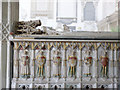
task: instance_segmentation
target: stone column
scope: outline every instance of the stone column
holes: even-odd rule
[[[16,0],[16,2],[11,2],[11,0],[6,0],[6,1],[3,5],[2,20],[3,18],[2,22],[5,22],[3,23],[7,25],[8,24],[10,25],[7,27],[10,27],[6,29],[8,33],[8,36],[6,38],[7,44],[6,42],[7,46],[6,49],[7,47],[7,65],[6,80],[6,88],[10,88],[10,81],[11,83],[10,78],[12,77],[11,74],[10,66],[11,52],[11,46],[10,42],[9,37],[10,32],[16,32],[13,30],[17,30],[15,28],[15,22],[19,21],[19,2],[20,1]],[[5,5],[6,2],[7,5]],[[6,11],[7,9],[7,13]],[[5,83],[5,80],[4,81]]]
[[[61,75],[64,80],[67,76],[65,75],[67,75],[66,71],[67,73],[66,68],[67,68],[66,61],[66,47],[65,42],[63,48],[64,48],[63,51],[63,55],[62,64],[61,71],[62,69],[61,74]]]
[[[13,77],[17,79],[18,77],[19,79],[19,52],[17,48],[18,46],[18,42],[14,42],[14,61],[13,59],[14,63],[14,70]]]
[[[10,73],[11,69],[10,71],[11,58],[11,46],[10,41],[7,41],[7,69],[6,82],[6,88],[9,88],[10,86],[10,79],[11,77],[10,75],[11,71]],[[17,60],[16,63],[18,62]]]
[[[49,44],[48,42],[48,47],[46,60],[46,76],[48,80],[49,80],[49,79],[51,76],[51,49]]]
[[[31,61],[29,62],[31,62],[30,66],[31,64],[30,68],[31,66],[30,70],[31,68],[31,76],[30,77],[34,79],[35,75],[35,53],[34,46],[34,42],[32,42],[32,44],[31,54],[30,58],[31,56]]]
[[[4,40],[3,35],[5,35],[2,31],[4,27],[2,25],[6,26],[6,25],[8,22],[8,1],[6,0],[7,1],[3,2],[0,1],[2,4],[2,8],[0,9],[2,13],[1,12],[2,15],[1,20],[2,18],[2,22],[0,23],[2,23],[0,29],[0,89],[5,88],[6,88],[6,83],[7,79],[6,81],[6,76],[7,72],[6,74],[7,66],[6,68],[7,58],[7,53],[6,55],[7,51],[7,43],[6,39],[8,38],[5,38]]]

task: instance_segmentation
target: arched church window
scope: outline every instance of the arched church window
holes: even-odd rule
[[[93,2],[87,2],[84,9],[84,20],[87,21],[95,21],[95,8]]]
[[[54,9],[53,11],[54,5],[54,1],[50,0],[27,0],[29,1],[23,0],[19,0],[20,6],[19,5],[20,9],[19,8],[20,11],[19,16],[20,14],[19,19],[21,21],[27,21],[32,19],[45,18],[53,19],[53,15],[54,17],[53,13]],[[25,8],[26,7],[28,8]]]
[[[73,22],[77,22],[77,0],[57,0],[57,4],[56,17],[57,22],[60,22],[64,24],[71,24]]]

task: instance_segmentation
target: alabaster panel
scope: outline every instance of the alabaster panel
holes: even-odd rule
[[[59,41],[55,42],[54,41],[48,42],[44,41],[40,42],[31,41],[33,42],[22,42],[16,41],[18,42],[14,42],[14,53],[15,59],[13,59],[15,64],[14,65],[14,70],[13,72],[14,74],[13,78],[12,83],[12,87],[25,88],[76,88],[108,88],[117,87],[118,77],[118,67],[119,53],[120,53],[119,49],[120,45],[119,43],[107,42],[66,42]],[[18,76],[15,75],[16,74],[18,74]]]

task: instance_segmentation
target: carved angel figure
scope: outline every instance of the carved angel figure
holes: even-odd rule
[[[59,57],[60,53],[59,51],[55,51],[55,56],[53,58],[53,70],[54,68],[53,73],[54,78],[55,77],[59,77],[60,75],[61,62],[61,58],[60,55]]]
[[[29,59],[28,50],[25,50],[23,55],[21,57],[22,61],[21,59],[21,77],[24,78],[28,78],[30,76],[29,67]]]
[[[68,57],[69,69],[68,75],[71,77],[75,76],[76,70],[77,58],[75,55],[75,51],[73,51],[71,56]]]
[[[44,67],[46,60],[46,56],[45,58],[44,53],[45,52],[41,51],[39,57],[38,55],[36,60],[37,66],[37,76],[39,77],[43,77],[45,72],[45,67]]]

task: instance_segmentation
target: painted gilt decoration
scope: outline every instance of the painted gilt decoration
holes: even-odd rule
[[[39,54],[36,59],[37,69],[37,76],[39,77],[43,77],[45,73],[45,67],[46,57],[44,55],[44,51],[41,50],[40,52],[40,56]]]
[[[101,66],[101,71],[102,77],[107,77],[108,69],[108,61],[109,59],[107,55],[107,53],[106,51],[104,56],[101,56],[100,61],[101,59],[102,68]]]
[[[77,52],[73,51],[72,50],[72,55],[68,57],[69,70],[68,75],[71,77],[75,77],[76,69],[77,62],[77,58],[75,54]]]
[[[14,44],[14,65],[14,72],[15,77],[14,77],[12,82],[12,86],[15,86],[14,81],[15,83],[16,78],[18,78],[18,80],[16,84],[19,85],[22,81],[26,82],[27,83],[23,86],[29,85],[30,87],[37,87],[45,85],[44,88],[48,87],[52,88],[57,85],[57,88],[62,88],[66,87],[71,88],[75,87],[76,88],[82,87],[86,88],[99,87],[96,83],[99,83],[100,85],[104,85],[103,82],[105,82],[106,87],[104,88],[111,87],[112,87],[113,81],[109,78],[112,77],[117,78],[117,69],[118,71],[117,65],[119,58],[118,54],[120,46],[120,43],[109,42],[75,42],[71,41],[67,42],[59,41],[50,41],[52,42],[46,41],[31,41],[25,42],[19,41],[15,41]],[[81,81],[87,85],[89,85],[84,87],[81,83]],[[59,82],[59,84],[55,84],[51,82]],[[90,82],[93,84],[88,83],[86,82]],[[30,82],[33,80],[35,82]],[[27,81],[23,81],[25,80],[27,80]],[[38,84],[37,85],[37,86],[34,85]],[[114,82],[115,83],[118,81]],[[28,83],[29,80],[29,84]]]

